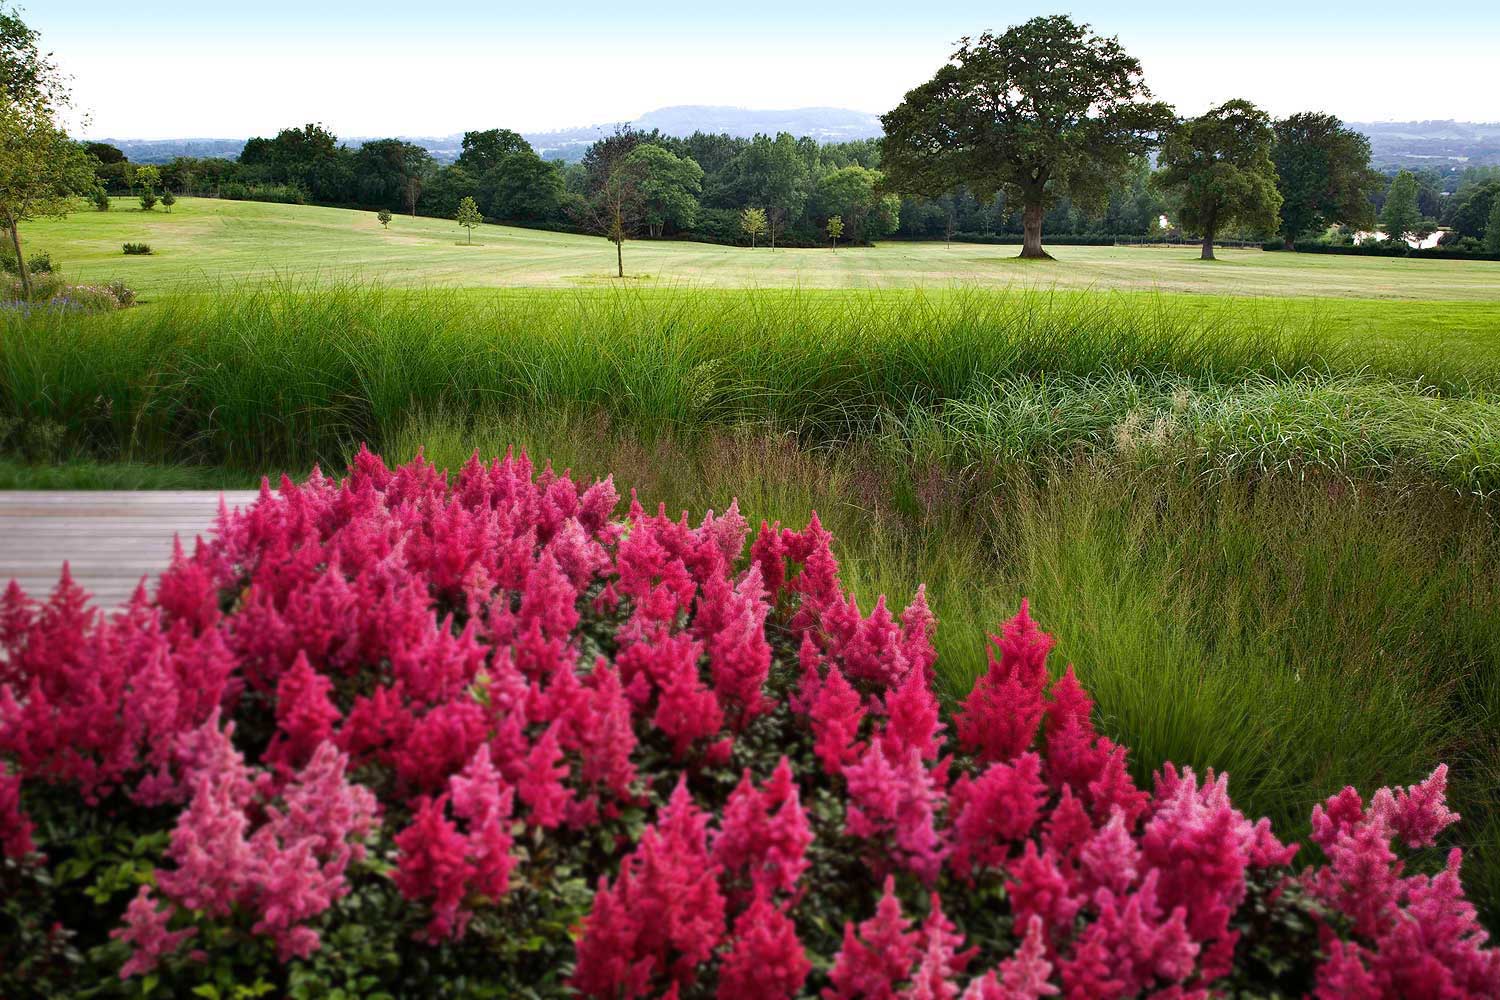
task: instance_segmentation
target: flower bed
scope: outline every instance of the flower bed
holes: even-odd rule
[[[622,520],[611,482],[581,487],[520,457],[470,465],[452,479],[419,460],[393,471],[366,453],[341,483],[316,475],[222,519],[211,541],[175,554],[155,593],[101,617],[66,576],[50,600],[35,603],[12,585],[0,610],[0,995],[65,994],[106,971],[135,986],[228,997],[237,989],[300,996],[567,993],[595,996],[880,997],[1202,996],[1225,992],[1411,997],[1500,994],[1500,961],[1463,897],[1456,849],[1445,865],[1404,867],[1402,853],[1430,847],[1456,818],[1444,805],[1444,769],[1411,788],[1378,791],[1367,804],[1349,788],[1313,812],[1319,859],[1304,858],[1231,804],[1226,776],[1165,767],[1146,790],[1133,781],[1125,748],[1094,732],[1091,701],[1068,669],[1054,680],[1047,663],[1052,642],[1024,608],[994,639],[990,669],[950,714],[933,697],[933,618],[920,591],[898,616],[880,602],[866,614],[843,589],[826,531],[749,525],[735,508],[693,526],[632,504]]]

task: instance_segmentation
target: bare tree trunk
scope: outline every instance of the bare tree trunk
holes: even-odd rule
[[[1023,212],[1023,247],[1020,257],[1030,259],[1053,259],[1042,247],[1042,233],[1043,211],[1042,205],[1038,203],[1026,205]]]
[[[13,246],[16,256],[18,271],[22,286],[23,297],[29,302],[32,295],[32,283],[28,268],[23,256],[21,244],[19,237],[17,221],[7,213],[5,221],[10,231]]]
[[[617,254],[617,277],[623,279],[623,240],[616,240]]]
[[[1204,234],[1202,245],[1201,260],[1210,261],[1216,260],[1214,249],[1214,235],[1212,231],[1209,231]]]

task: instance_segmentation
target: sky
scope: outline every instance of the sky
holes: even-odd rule
[[[1433,119],[1500,121],[1500,89],[1494,69],[1500,53],[1500,3],[1452,0],[1431,9],[1413,2],[1289,0],[1040,4],[1005,2],[819,2],[687,0],[538,3],[503,0],[296,0],[19,0],[25,18],[73,81],[76,130],[93,137],[146,138],[267,136],[288,125],[320,120],[341,136],[440,135],[500,125],[524,132],[628,120],[654,108],[682,104],[716,104],[762,109],[827,106],[882,113],[945,62],[957,38],[1063,11],[1120,40],[1143,64],[1148,85],[1185,115],[1245,96],[1277,116],[1317,109],[1354,121]]]

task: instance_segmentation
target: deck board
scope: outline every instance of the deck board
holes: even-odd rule
[[[174,536],[181,536],[185,545],[211,529],[221,497],[233,508],[253,502],[258,493],[251,491],[0,491],[0,587],[14,579],[32,596],[46,596],[56,584],[62,565],[66,560],[75,579],[104,608],[125,601],[143,576],[154,579],[169,562]]]

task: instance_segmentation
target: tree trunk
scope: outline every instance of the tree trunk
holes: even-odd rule
[[[1023,248],[1019,257],[1029,259],[1053,259],[1042,247],[1042,233],[1043,209],[1040,203],[1026,205],[1023,212]]]
[[[5,221],[10,231],[13,246],[16,256],[18,272],[22,286],[23,297],[29,302],[32,295],[32,284],[28,268],[23,256],[21,244],[19,237],[17,221],[7,214]]]
[[[1210,261],[1216,260],[1214,249],[1214,234],[1211,230],[1204,234],[1202,245],[1201,260]]]
[[[623,270],[623,240],[616,241],[617,253],[617,277],[623,279],[624,275]]]

